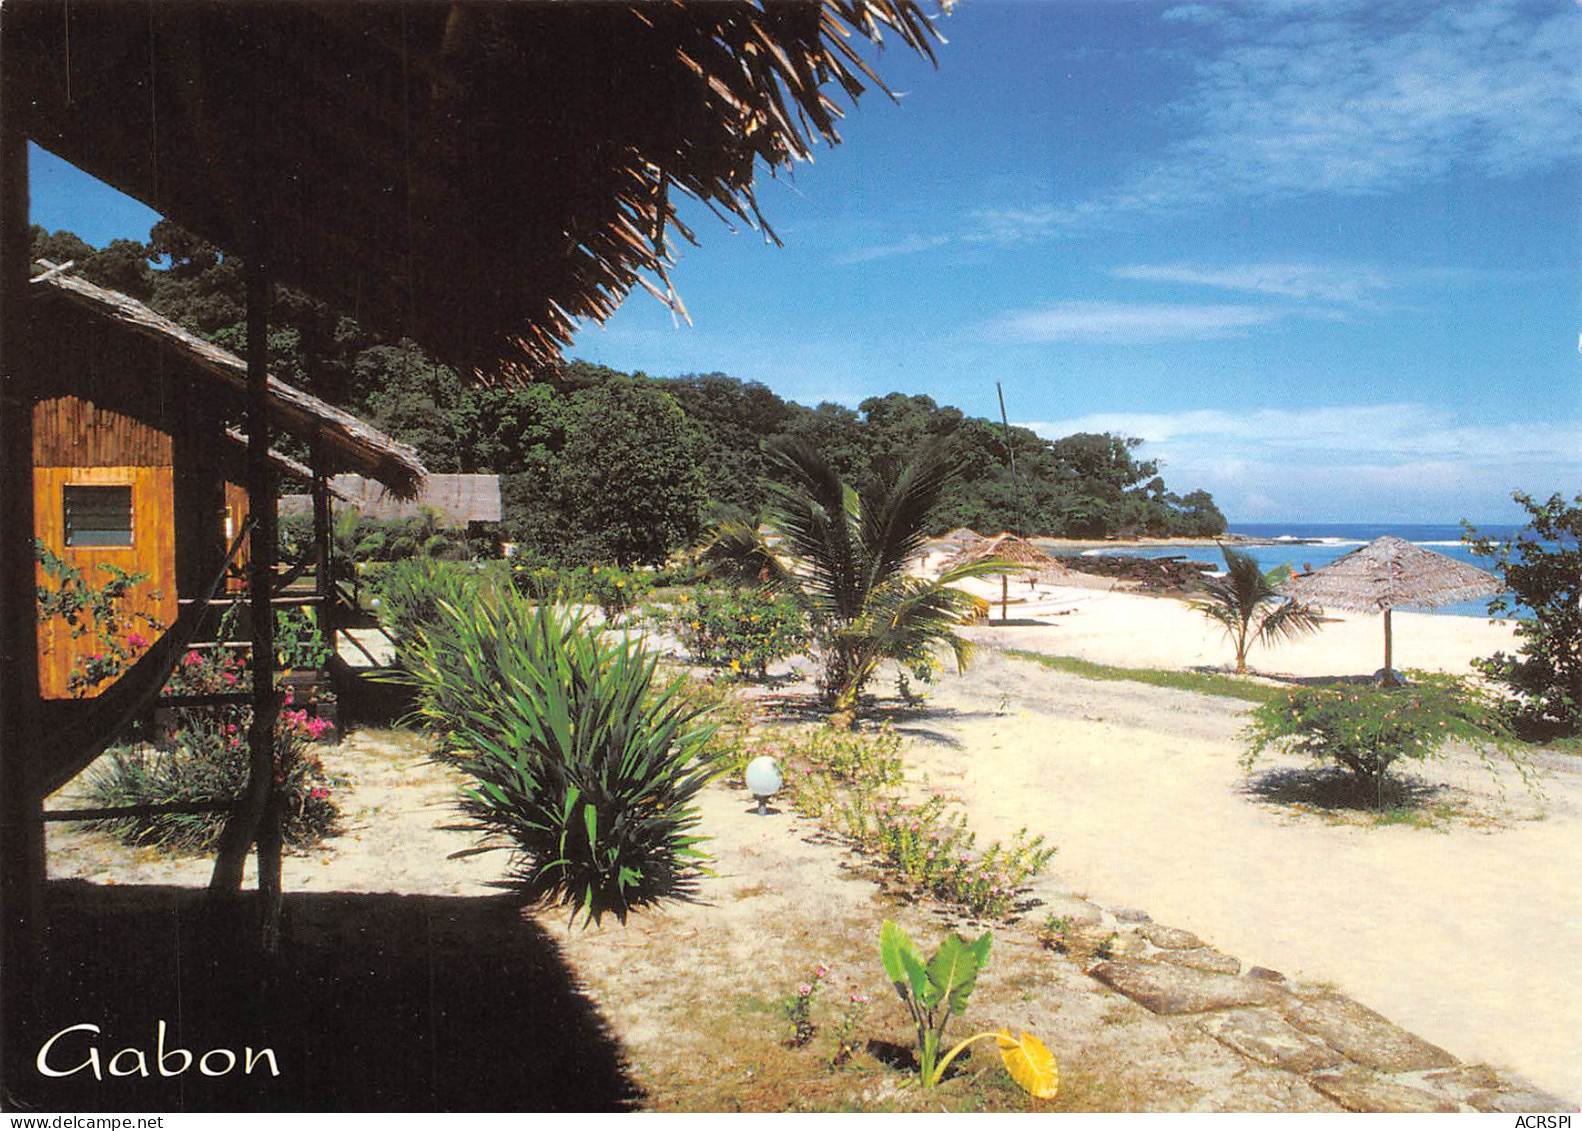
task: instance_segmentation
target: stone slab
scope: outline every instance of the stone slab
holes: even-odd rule
[[[1135,908],[1123,907],[1114,909],[1113,913],[1116,919],[1122,922],[1145,923],[1151,921],[1151,916],[1145,911]]]
[[[1239,1007],[1275,1003],[1284,997],[1282,991],[1266,982],[1254,981],[1141,959],[1116,958],[1098,963],[1087,971],[1091,976],[1108,985],[1157,1014],[1187,1014]]]
[[[1577,1106],[1534,1088],[1522,1086],[1476,1092],[1468,1098],[1468,1104],[1479,1112],[1511,1114],[1577,1112]]]
[[[1101,910],[1090,902],[1070,896],[1052,895],[1044,898],[1044,906],[1038,910],[1042,913],[1055,918],[1063,918],[1073,925],[1082,924],[1098,924],[1102,922],[1103,914]]]
[[[1376,1013],[1347,998],[1328,995],[1309,999],[1290,999],[1286,1006],[1286,1018],[1295,1028],[1321,1039],[1359,1065],[1385,1072],[1406,1072],[1455,1066],[1459,1061],[1449,1053],[1419,1038]]]
[[[1221,974],[1234,975],[1241,971],[1241,963],[1237,959],[1209,947],[1200,946],[1195,948],[1163,951],[1156,956],[1158,960],[1182,966]]]
[[[1144,938],[1158,947],[1168,949],[1200,948],[1204,945],[1197,936],[1187,931],[1151,922],[1142,923],[1138,931]]]
[[[1342,1057],[1322,1041],[1302,1033],[1294,1028],[1278,1015],[1266,1010],[1234,1009],[1207,1015],[1197,1022],[1206,1032],[1242,1055],[1262,1063],[1300,1074],[1336,1067],[1342,1063]]]
[[[1309,1077],[1309,1082],[1320,1092],[1350,1111],[1368,1113],[1447,1113],[1461,1110],[1455,1102],[1427,1091],[1370,1074],[1360,1073],[1322,1074]]]

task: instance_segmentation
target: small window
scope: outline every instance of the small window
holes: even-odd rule
[[[69,547],[104,547],[133,545],[131,486],[65,486],[64,491],[64,510],[65,544]]]

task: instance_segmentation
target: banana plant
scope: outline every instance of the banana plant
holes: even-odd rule
[[[980,971],[987,963],[992,942],[992,931],[971,942],[954,932],[947,936],[933,956],[927,962],[904,930],[891,920],[882,925],[880,942],[881,960],[887,975],[910,1012],[917,1029],[921,1082],[925,1090],[932,1090],[942,1079],[949,1064],[964,1050],[976,1041],[994,1039],[1013,1080],[1036,1098],[1052,1098],[1058,1090],[1059,1076],[1055,1058],[1037,1037],[1025,1031],[1013,1038],[1008,1030],[983,1032],[960,1041],[940,1058],[945,1029],[951,1017],[964,1012]]]

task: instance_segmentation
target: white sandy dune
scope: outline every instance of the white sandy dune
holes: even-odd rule
[[[1053,867],[1062,883],[1106,906],[1138,906],[1168,924],[1191,930],[1246,962],[1329,983],[1462,1058],[1500,1065],[1573,1100],[1582,1094],[1582,768],[1574,758],[1551,756],[1537,766],[1544,795],[1536,798],[1508,768],[1496,779],[1470,751],[1456,751],[1421,775],[1462,814],[1430,828],[1379,826],[1278,803],[1247,789],[1261,771],[1306,769],[1303,761],[1270,759],[1249,778],[1238,765],[1244,703],[1127,683],[1101,683],[1056,673],[999,653],[1004,646],[1068,655],[1121,666],[1218,667],[1231,659],[1221,634],[1180,602],[1119,592],[1088,592],[1075,609],[1040,626],[980,627],[971,633],[987,646],[972,673],[943,680],[913,731],[913,760],[932,782],[956,792],[986,834],[1003,837],[1026,825],[1060,846]],[[1471,618],[1400,613],[1395,618],[1396,666],[1466,671],[1472,658],[1512,647],[1512,626]],[[1369,674],[1382,665],[1382,618],[1349,616],[1311,638],[1251,657],[1261,670],[1310,676]]]

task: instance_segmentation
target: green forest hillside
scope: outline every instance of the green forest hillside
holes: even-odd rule
[[[938,512],[941,530],[957,526],[1083,538],[1220,534],[1226,519],[1205,490],[1178,495],[1164,484],[1155,462],[1137,458],[1139,440],[1107,434],[1075,434],[1054,441],[900,392],[864,400],[857,410],[827,402],[811,408],[785,400],[764,385],[716,373],[660,379],[572,360],[526,384],[465,380],[409,342],[388,340],[296,290],[279,288],[271,315],[271,371],[415,446],[430,470],[499,473],[507,512],[502,534],[549,558],[654,563],[696,538],[711,501],[753,509],[763,503],[764,444],[785,436],[809,439],[850,478],[860,482],[936,437],[946,437],[961,471]],[[130,294],[197,333],[240,354],[246,343],[241,263],[162,221],[145,244],[121,239],[98,251],[71,233],[33,229],[34,257],[74,261],[84,278]]]

